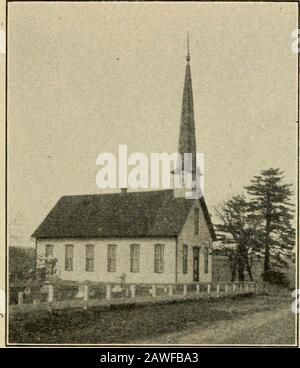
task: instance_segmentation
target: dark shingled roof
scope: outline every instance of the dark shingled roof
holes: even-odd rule
[[[36,238],[92,237],[165,237],[178,236],[185,222],[194,200],[174,197],[173,190],[158,190],[152,191],[134,192],[92,195],[64,196],[60,199],[32,236]],[[200,201],[213,239],[215,239],[215,235],[211,221],[203,198]]]

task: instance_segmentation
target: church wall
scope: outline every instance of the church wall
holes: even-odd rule
[[[208,246],[212,251],[212,246],[213,242],[209,230],[200,204],[197,199],[188,216],[185,224],[178,238],[177,274],[177,282],[182,283],[189,283],[193,282],[193,246],[200,246],[199,269],[200,269],[199,276],[199,282],[212,282],[212,255],[209,255],[208,264],[208,273],[204,273],[205,267],[204,263],[205,261],[205,250]],[[188,244],[188,262],[187,273],[183,273],[183,246]],[[194,222],[194,213],[195,207],[199,208],[199,234],[195,235]]]
[[[154,238],[128,239],[124,238],[100,239],[80,239],[37,239],[37,260],[41,255],[45,254],[45,244],[51,244],[54,246],[53,251],[53,255],[57,260],[58,273],[61,279],[65,280],[80,281],[119,282],[121,274],[126,274],[126,282],[131,283],[175,283],[176,242],[175,238]],[[164,272],[160,273],[154,273],[154,244],[164,244]],[[140,272],[130,272],[130,244],[140,244]],[[116,267],[116,272],[109,272],[107,264],[107,244],[114,244],[117,246]],[[94,271],[86,271],[86,244],[94,244]],[[65,271],[65,245],[73,244],[73,271]]]

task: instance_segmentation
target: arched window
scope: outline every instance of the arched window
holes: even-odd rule
[[[194,234],[198,235],[199,233],[199,208],[195,208],[194,213]]]
[[[204,272],[207,273],[209,272],[209,249],[207,246],[204,251],[205,252],[204,255]]]
[[[51,263],[51,258],[53,258],[53,252],[54,246],[51,244],[46,244],[45,247],[45,266],[46,274],[48,274],[48,275],[53,273],[53,271],[54,265],[52,261]]]
[[[140,245],[136,244],[131,244],[130,247],[130,271],[133,272],[139,272],[140,253]]]
[[[87,245],[86,246],[86,271],[92,272],[93,270],[94,272],[94,245],[89,244]]]
[[[65,245],[65,270],[68,271],[72,271],[73,269],[73,245],[69,244],[67,245]]]
[[[188,271],[188,245],[184,244],[183,247],[183,272],[185,275]]]
[[[46,258],[50,256],[53,256],[53,252],[54,246],[51,244],[46,244],[45,249],[45,254]]]
[[[107,260],[108,260],[107,264],[107,268],[108,272],[116,272],[116,251],[117,253],[116,245],[112,244],[109,244],[107,250],[107,256],[108,256]]]
[[[163,273],[164,271],[164,245],[162,244],[155,244],[154,247],[154,272],[157,273]]]

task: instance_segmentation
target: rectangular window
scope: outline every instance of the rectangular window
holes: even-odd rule
[[[209,269],[209,248],[205,248],[204,263],[204,272],[207,273],[208,273]]]
[[[86,271],[94,271],[94,245],[86,245]]]
[[[154,247],[154,270],[156,273],[160,273],[164,272],[164,245],[160,244],[156,244]]]
[[[45,254],[46,258],[50,256],[53,256],[53,250],[54,246],[50,244],[48,244],[46,245]]]
[[[183,272],[185,275],[188,271],[188,245],[183,245]]]
[[[139,272],[139,268],[140,252],[140,245],[134,244],[133,243],[130,247],[130,271],[133,272]]]
[[[116,272],[116,245],[108,245],[108,272]]]
[[[197,208],[195,208],[194,215],[194,232],[197,236],[199,233],[199,209]]]
[[[68,271],[72,271],[73,269],[73,245],[66,245],[65,248],[65,270]]]

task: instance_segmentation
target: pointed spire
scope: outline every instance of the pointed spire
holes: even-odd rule
[[[184,153],[192,153],[192,167],[188,168],[184,168],[185,171],[192,171],[193,176],[195,179],[196,171],[196,145],[195,130],[194,113],[193,96],[192,85],[190,61],[189,38],[188,34],[187,43],[187,58],[186,56],[187,63],[186,67],[184,87],[182,103],[182,108],[180,129],[179,142],[179,146],[178,151],[181,156],[184,160]]]
[[[190,56],[189,41],[189,34],[188,32],[187,39],[187,54],[186,59],[189,64],[190,61]]]

